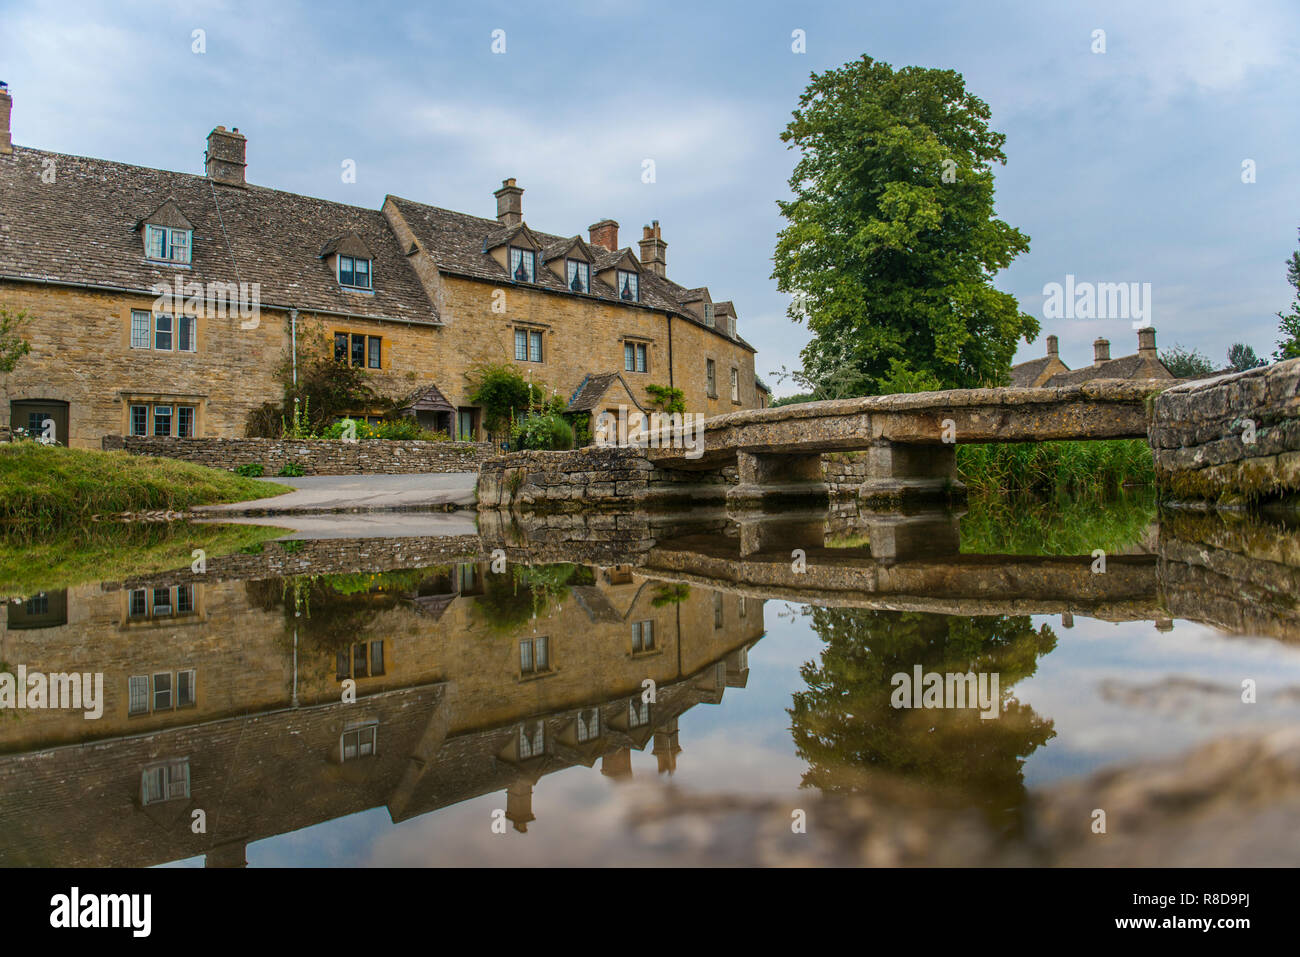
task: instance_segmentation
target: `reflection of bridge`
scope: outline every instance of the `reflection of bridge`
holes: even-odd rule
[[[1160,390],[1160,383],[1101,380],[1067,388],[1012,388],[957,390],[806,403],[713,417],[705,422],[704,455],[690,460],[682,448],[649,448],[646,455],[655,466],[683,470],[716,470],[736,464],[741,483],[726,494],[729,502],[761,501],[777,498],[826,496],[820,461],[822,453],[865,450],[868,454],[868,477],[860,494],[869,499],[945,493],[956,486],[955,445],[1033,441],[1145,438],[1147,434],[1146,397]]]

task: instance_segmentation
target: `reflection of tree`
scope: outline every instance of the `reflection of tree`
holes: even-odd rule
[[[806,662],[800,671],[808,690],[795,693],[789,713],[798,754],[810,763],[802,784],[829,792],[846,792],[862,786],[871,771],[888,771],[938,790],[957,793],[985,809],[1000,827],[1013,828],[1025,794],[1022,773],[1024,759],[1053,736],[1052,724],[1008,694],[1013,684],[1034,673],[1038,657],[1054,649],[1057,638],[1046,624],[1036,631],[1029,616],[954,617],[923,613],[819,608],[810,610],[812,626],[825,643],[820,663]],[[997,718],[981,719],[977,709],[897,709],[891,706],[892,676],[920,664],[924,672],[998,672],[1002,707]]]
[[[513,565],[509,574],[487,576],[483,594],[476,597],[476,604],[491,628],[499,633],[509,633],[521,627],[532,618],[545,616],[568,595],[570,586],[594,584],[595,579],[591,568],[566,563],[531,565]]]

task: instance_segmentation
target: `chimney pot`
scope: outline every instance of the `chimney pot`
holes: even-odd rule
[[[206,175],[213,181],[227,185],[241,187],[245,186],[246,150],[246,138],[236,130],[227,131],[224,126],[218,126],[208,135],[205,159]]]
[[[513,177],[502,180],[502,187],[493,193],[497,201],[497,218],[499,223],[506,226],[513,226],[522,223],[522,194],[524,190],[516,185],[516,179]]]
[[[1046,337],[1046,352],[1048,357],[1057,357],[1059,353],[1059,341],[1057,335],[1050,335]]]
[[[604,219],[589,226],[590,243],[604,248],[609,251],[614,251],[618,249],[618,234],[619,224],[611,219]]]
[[[1146,327],[1138,331],[1138,348],[1139,354],[1146,357],[1155,358],[1157,354],[1155,336],[1157,331],[1152,327]]]
[[[1110,345],[1108,340],[1100,337],[1094,341],[1094,365],[1100,365],[1110,359]]]

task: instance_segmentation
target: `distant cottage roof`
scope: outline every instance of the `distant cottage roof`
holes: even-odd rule
[[[1046,368],[1051,361],[1052,356],[1045,356],[1014,365],[1011,369],[1011,387],[1031,387]]]
[[[436,385],[430,384],[411,394],[400,407],[401,412],[455,412],[454,408],[441,392]]]
[[[1165,369],[1163,376],[1158,372],[1164,369],[1162,363],[1157,370],[1148,366],[1148,359],[1138,354],[1133,354],[1074,370],[1058,373],[1050,377],[1043,385],[1050,387],[1059,387],[1078,384],[1095,379],[1125,379],[1172,378]]]

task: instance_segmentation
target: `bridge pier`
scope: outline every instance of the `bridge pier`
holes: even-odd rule
[[[868,476],[859,489],[859,498],[865,504],[872,505],[930,501],[964,498],[966,489],[957,479],[955,444],[941,444],[901,443],[878,439],[867,450]]]
[[[829,503],[829,487],[825,481],[820,453],[759,453],[739,451],[737,455],[738,484],[726,492],[727,508],[771,509],[792,506],[820,506]]]

